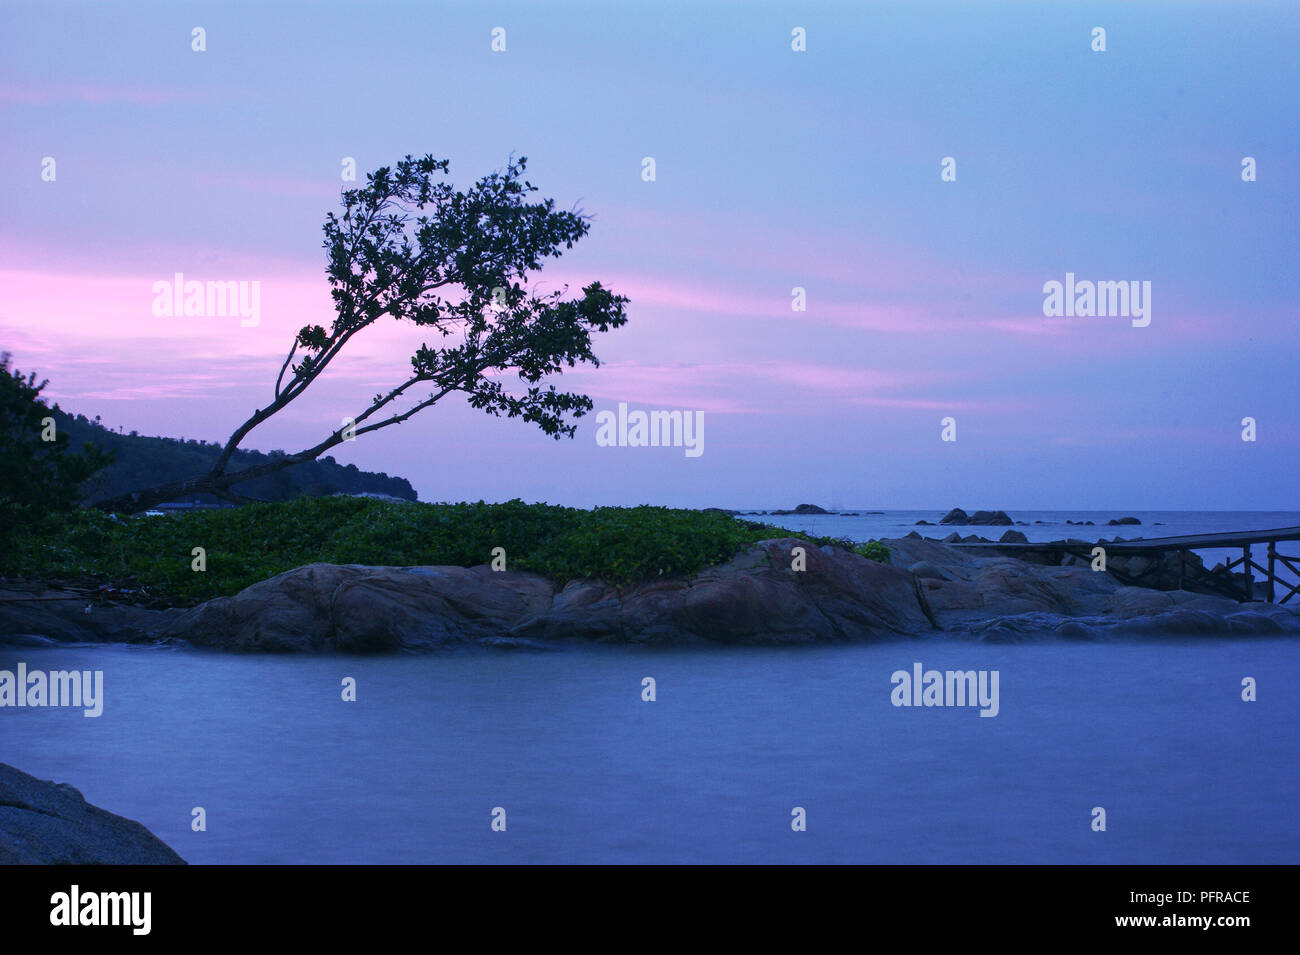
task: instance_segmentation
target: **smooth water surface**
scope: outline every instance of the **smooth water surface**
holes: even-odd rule
[[[93,803],[142,822],[193,863],[663,862],[1299,863],[1300,654],[1293,639],[1181,639],[1155,642],[1036,642],[1002,645],[929,639],[818,648],[673,650],[577,649],[552,652],[466,652],[383,658],[241,656],[127,647],[0,651],[0,668],[102,669],[106,701],[102,717],[88,720],[77,710],[0,710],[0,759],[36,776],[71,782]],[[927,669],[998,669],[1001,713],[982,719],[975,708],[896,708],[890,703],[891,674],[920,660]],[[1241,680],[1258,679],[1258,702],[1241,701]],[[189,830],[194,806],[207,809],[207,832]],[[358,702],[341,701],[341,680],[357,679]],[[507,832],[489,829],[493,807],[506,809]],[[807,832],[791,831],[792,808],[807,810]],[[1105,833],[1089,828],[1096,805],[1108,812]],[[657,701],[640,699],[645,676],[657,680]]]

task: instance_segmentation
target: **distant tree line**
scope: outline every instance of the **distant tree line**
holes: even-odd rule
[[[9,353],[0,353],[0,522],[6,530],[54,511],[90,506],[140,487],[181,478],[212,466],[224,448],[217,443],[116,432],[83,415],[70,415],[40,396],[48,382],[12,367]],[[254,500],[283,501],[306,496],[371,493],[415,502],[417,494],[406,479],[359,470],[355,465],[341,465],[328,455],[253,479],[241,484],[241,497]],[[282,459],[286,452],[237,451],[231,458],[233,473]],[[214,504],[219,499],[212,494],[188,493],[182,500]]]
[[[84,416],[54,412],[58,430],[67,434],[73,448],[89,443],[112,455],[114,461],[84,484],[82,504],[91,505],[145,487],[177,481],[211,468],[222,452],[223,444],[193,439],[142,436],[133,431],[126,434],[113,431]],[[366,493],[382,494],[409,501],[417,500],[417,493],[405,478],[364,471],[351,464],[342,465],[328,455],[315,460],[294,465],[239,485],[240,496],[265,501],[283,501],[305,496]],[[241,449],[232,456],[232,472],[265,464],[285,455],[279,450],[266,453]],[[188,493],[181,499],[215,504],[218,499],[212,494]]]

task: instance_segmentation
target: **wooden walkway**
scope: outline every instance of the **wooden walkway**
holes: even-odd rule
[[[1232,592],[1231,596],[1249,601],[1255,599],[1255,581],[1252,570],[1262,573],[1267,601],[1283,604],[1300,592],[1300,583],[1292,584],[1279,578],[1279,565],[1284,566],[1300,579],[1300,556],[1290,556],[1277,553],[1276,544],[1287,541],[1300,541],[1300,526],[1275,529],[1190,535],[1111,542],[1100,540],[1095,543],[1064,541],[1017,543],[956,543],[949,545],[957,548],[990,550],[1011,555],[1033,552],[1063,555],[1068,554],[1090,559],[1093,547],[1103,547],[1107,555],[1122,555],[1161,554],[1204,549],[1241,549],[1243,555],[1226,563],[1225,570],[1230,574],[1235,571],[1244,577],[1244,592]],[[1261,566],[1252,556],[1254,546],[1265,546],[1266,566]],[[1277,600],[1278,591],[1286,592]]]

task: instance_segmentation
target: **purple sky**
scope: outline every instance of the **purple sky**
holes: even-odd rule
[[[341,160],[354,156],[360,174],[414,152],[450,158],[453,180],[464,185],[522,152],[542,193],[595,216],[589,237],[534,277],[545,289],[597,280],[632,299],[629,325],[596,340],[603,366],[564,376],[557,385],[591,394],[597,406],[703,411],[705,449],[597,447],[592,415],[571,442],[449,403],[336,451],[337,459],[408,477],[425,500],[526,498],[564,504],[789,505],[803,501],[875,508],[1296,508],[1300,205],[1300,17],[1294,4],[1236,4],[369,4],[5,5],[0,32],[0,346],[45,378],[63,407],[141,432],[221,440],[266,398],[295,329],[332,318],[319,227],[338,202]],[[295,406],[250,436],[248,447],[295,449],[315,442],[405,370],[420,331],[395,325],[369,331]],[[1082,279],[1150,281],[1151,325],[1140,329],[1123,317],[1044,318],[1043,285],[1070,272]],[[190,279],[261,282],[261,318],[154,316],[152,285],[178,272]],[[939,440],[944,416],[957,419],[957,441]],[[956,182],[940,181],[942,157],[956,158]],[[808,311],[791,311],[793,287],[807,289]],[[790,50],[795,26],[807,29],[807,52]],[[1091,50],[1093,27],[1107,29],[1107,51]],[[1245,416],[1257,419],[1257,441],[1240,440]],[[506,28],[506,52],[491,51],[493,27]],[[206,29],[206,52],[190,50],[194,26]],[[1241,181],[1245,156],[1257,160],[1257,182]],[[644,156],[656,158],[657,181],[641,180]],[[56,181],[42,181],[42,158],[56,159]]]

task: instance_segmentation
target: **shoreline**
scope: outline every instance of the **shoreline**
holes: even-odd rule
[[[620,586],[583,577],[560,584],[538,574],[480,567],[308,564],[190,607],[144,607],[111,599],[83,604],[83,596],[42,589],[41,581],[0,583],[0,647],[31,647],[110,644],[182,646],[240,652],[357,654],[419,652],[469,646],[510,649],[548,648],[576,644],[766,646],[845,643],[938,636],[1012,642],[1046,636],[1088,640],[1113,636],[1263,636],[1300,634],[1300,608],[1176,589],[1130,586],[1076,558],[1057,564],[972,553],[915,534],[879,542],[890,549],[887,564],[843,548],[792,537],[765,539],[743,548],[733,559],[689,575]]]

